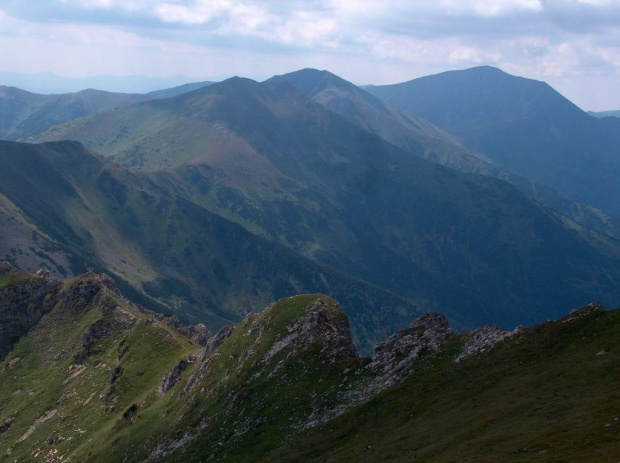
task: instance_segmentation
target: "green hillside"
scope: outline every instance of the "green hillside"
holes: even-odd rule
[[[0,86],[0,139],[14,140],[27,136],[31,133],[47,129],[48,127],[101,111],[132,105],[140,102],[176,96],[211,84],[213,82],[197,82],[168,89],[151,92],[147,94],[134,94],[118,93],[89,89],[73,93],[46,95],[28,92],[14,87]]]
[[[127,410],[148,398],[148,394],[157,387],[163,375],[189,353],[199,348],[163,321],[142,311],[120,296],[108,277],[91,273],[66,282],[48,281],[52,286],[45,295],[46,300],[54,299],[49,309],[19,341],[2,364],[0,386],[0,445],[4,458],[21,461],[64,461],[81,446],[92,448],[93,443],[105,441],[108,432],[118,426]],[[20,283],[10,278],[15,272],[0,274],[0,292],[4,307],[0,323],[5,327],[8,308],[18,313],[27,307],[18,305],[8,306]],[[41,280],[47,277],[29,276],[30,279]]]
[[[36,94],[12,87],[0,86],[0,117],[2,121],[0,132],[0,139],[17,139],[31,132],[43,130],[50,126],[100,111],[133,104],[150,98],[145,95],[113,93],[90,89],[68,94],[48,95]]]
[[[297,437],[288,445],[266,457],[264,461],[312,461],[330,462],[353,461],[437,462],[470,461],[613,462],[620,453],[620,396],[614,383],[620,359],[617,346],[620,312],[585,309],[560,320],[540,325],[501,343],[489,352],[455,364],[452,360],[454,353],[448,350],[436,357],[420,361],[406,380],[374,398],[363,406],[355,408],[323,426]]]
[[[427,314],[375,348],[372,358],[356,356],[347,318],[335,301],[318,294],[282,299],[261,312],[196,344],[187,337],[192,329],[146,311],[126,300],[106,275],[90,273],[63,282],[44,275],[27,275],[2,263],[0,267],[0,326],[4,326],[8,316],[20,313],[39,296],[49,303],[0,365],[0,443],[6,458],[21,461],[266,461],[615,461],[619,452],[620,414],[617,386],[619,311],[607,312],[596,302],[559,320],[509,333],[489,326],[465,333],[453,333],[441,314]],[[44,283],[48,289],[36,293],[28,289]]]

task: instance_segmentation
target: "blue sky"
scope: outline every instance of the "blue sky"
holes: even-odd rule
[[[398,82],[433,73],[485,64],[496,66],[513,74],[546,81],[584,109],[601,110],[620,108],[620,0],[435,0],[431,1],[295,0],[260,1],[197,0],[3,0],[0,4],[0,72],[50,72],[69,77],[108,75],[186,76],[192,79],[222,79],[236,74],[260,80],[271,76],[307,67],[326,69],[358,84],[381,84]]]

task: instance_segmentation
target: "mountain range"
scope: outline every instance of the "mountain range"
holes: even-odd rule
[[[91,88],[116,93],[147,93],[180,86],[197,81],[186,76],[173,76],[163,77],[139,75],[103,75],[84,77],[66,77],[50,72],[34,73],[0,72],[0,82],[6,85],[45,95],[55,94],[72,93]],[[212,80],[222,80],[220,79],[208,79]]]
[[[588,115],[589,114],[595,117],[620,117],[620,111],[616,110],[611,110],[613,111],[602,111],[598,112],[588,111]]]
[[[94,157],[77,144],[3,145],[7,167],[1,182],[8,200],[56,243],[77,257],[82,267],[71,268],[73,275],[88,266],[113,273],[143,297],[149,297],[186,320],[221,324],[275,298],[302,292],[328,292],[350,308],[354,333],[364,349],[405,324],[412,314],[441,309],[459,326],[472,327],[489,322],[508,327],[558,316],[567,307],[598,299],[611,306],[618,297],[618,244],[547,210],[506,183],[479,175],[463,174],[424,159],[394,145],[313,100],[289,82],[259,82],[236,78],[176,96],[99,112],[58,125],[30,138],[35,141],[74,139],[112,159],[116,164]],[[418,144],[426,148],[428,136],[436,146],[428,151],[459,150],[453,138],[419,122]],[[288,260],[335,271],[288,277],[283,262]],[[25,202],[24,193],[47,200],[55,190],[68,192],[57,208],[44,202]],[[348,289],[346,297],[337,291],[354,286],[338,282],[337,274],[353,280],[369,290]],[[261,273],[256,262],[268,263],[283,279]],[[49,171],[57,171],[59,184],[45,189]],[[257,241],[265,243],[248,254],[244,245]],[[32,164],[48,166],[37,179]],[[18,259],[15,248],[4,251],[7,258]],[[227,230],[237,224],[239,238]],[[287,258],[273,251],[280,248]]]
[[[415,155],[465,173],[475,173],[503,180],[514,185],[527,195],[542,203],[553,210],[590,229],[600,232],[616,239],[620,239],[620,219],[591,206],[571,199],[548,186],[511,172],[493,163],[479,152],[466,148],[458,138],[442,130],[425,120],[383,102],[367,92],[329,72],[305,69],[300,71],[273,77],[269,82],[287,82],[297,87],[308,97],[344,117],[358,126]]]
[[[0,138],[11,140],[17,139],[27,134],[45,129],[53,125],[104,110],[130,105],[154,99],[170,97],[211,84],[211,82],[198,82],[163,90],[154,91],[147,94],[134,94],[114,93],[91,89],[66,94],[48,95],[32,93],[14,87],[0,86]]]
[[[258,82],[238,77],[216,83],[201,82],[144,94],[121,94],[89,90],[63,95],[39,95],[8,87],[0,87],[0,311],[0,448],[4,458],[20,461],[498,461],[606,461],[617,456],[620,426],[616,382],[618,310],[620,295],[620,222],[617,217],[618,187],[612,180],[619,161],[620,135],[617,118],[589,116],[545,84],[484,67],[441,74],[391,86],[360,88],[326,71],[307,69]]]

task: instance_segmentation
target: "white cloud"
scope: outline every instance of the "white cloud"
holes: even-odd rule
[[[522,10],[531,11],[541,11],[543,6],[540,0],[439,0],[438,5],[443,8],[458,12],[471,13],[482,16],[494,16],[506,14],[516,11]]]
[[[612,3],[611,0],[577,0],[577,3],[589,5],[601,6],[606,5]]]
[[[64,74],[104,73],[185,74],[200,77],[237,74],[252,77],[263,77],[304,67],[317,67],[331,70],[359,83],[386,83],[450,69],[489,64],[526,76],[556,82],[584,98],[585,91],[568,82],[577,82],[585,75],[597,75],[607,83],[620,80],[620,0],[437,0],[433,2],[405,0],[376,1],[364,0],[244,0],[47,0],[36,5],[20,0],[3,0],[0,4],[0,70],[51,70]],[[619,95],[616,106],[620,109],[620,93],[608,83],[606,89],[610,95]]]

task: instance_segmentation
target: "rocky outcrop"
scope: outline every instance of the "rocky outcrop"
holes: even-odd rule
[[[420,354],[426,351],[436,352],[452,332],[447,319],[444,315],[437,313],[429,313],[417,319],[406,329],[398,332],[375,347],[371,361],[367,368],[373,371],[380,371],[384,373],[397,373],[401,371],[418,358]]]
[[[6,279],[7,283],[0,291],[0,360],[2,360],[12,348],[16,341],[40,320],[42,316],[51,311],[55,304],[57,294],[61,285],[61,281],[46,274],[38,275],[28,275],[21,272],[5,261],[0,261],[0,274]]]
[[[459,362],[471,356],[486,352],[500,342],[521,331],[520,327],[511,332],[507,332],[500,330],[497,326],[489,325],[474,330],[465,334],[465,341],[460,354],[455,357],[454,361]]]
[[[188,380],[184,389],[187,392],[191,391],[194,387],[197,384],[205,378],[211,366],[211,357],[217,350],[232,334],[234,330],[234,326],[225,326],[219,330],[216,334],[208,339],[205,346],[198,355],[192,358],[192,362],[198,363],[198,367],[191,375]],[[162,384],[167,379],[163,379]]]
[[[12,423],[12,418],[8,418],[1,424],[0,425],[0,434],[2,434],[7,431],[10,427]]]
[[[63,352],[59,354],[56,360],[65,356],[69,352],[78,352],[74,354],[74,363],[83,364],[87,358],[97,353],[95,347],[99,340],[108,337],[117,332],[130,330],[136,322],[135,316],[127,310],[120,306],[121,301],[125,301],[112,279],[108,275],[92,272],[88,272],[65,283],[56,298],[57,305],[55,310],[75,319],[81,316],[87,308],[93,305],[97,307],[101,313],[101,317],[89,326],[82,335],[78,346],[70,346]]]
[[[71,280],[64,282],[51,276],[48,271],[43,270],[34,275],[28,275],[14,268],[6,262],[0,262],[0,274],[9,282],[0,292],[0,358],[4,357],[11,349],[16,340],[24,334],[42,318],[54,309],[60,313],[76,319],[93,303],[102,311],[102,317],[87,328],[81,339],[78,352],[73,359],[78,365],[95,352],[92,350],[99,340],[117,331],[131,329],[136,321],[134,315],[118,305],[119,300],[124,300],[114,282],[108,275],[92,272],[88,272]],[[67,352],[72,351],[74,346],[69,346]],[[61,352],[59,358],[67,354]]]
[[[98,295],[105,299],[108,292],[117,297],[122,297],[115,283],[108,275],[90,271],[69,281],[63,285],[62,291],[58,295],[58,301],[66,311],[72,311],[74,315],[79,316],[85,307],[93,301]]]
[[[290,328],[291,332],[299,331],[299,338],[309,344],[315,344],[322,345],[324,349],[329,349],[331,357],[357,357],[358,354],[357,349],[352,340],[351,330],[348,318],[344,314],[338,305],[336,312],[329,307],[325,299],[319,297],[309,309],[307,313],[297,324]]]
[[[168,325],[174,328],[178,332],[193,342],[199,345],[206,346],[208,341],[212,338],[212,335],[205,325],[201,323],[194,325],[182,325],[177,316],[173,315],[174,316],[161,316],[161,320]]]
[[[367,400],[376,394],[392,386],[406,377],[410,372],[412,364],[423,355],[440,351],[442,347],[452,334],[447,318],[443,315],[438,313],[429,313],[418,318],[406,329],[398,332],[374,348],[373,355],[365,369],[374,375],[369,380],[361,382],[358,388],[354,389],[348,393],[345,401],[346,405],[339,413],[351,406]]]
[[[357,357],[357,350],[353,342],[348,318],[342,313],[339,307],[335,310],[329,307],[324,298],[318,298],[296,322],[287,328],[288,334],[274,344],[262,359],[262,363],[266,363],[283,349],[287,349],[294,352],[314,346],[321,346],[323,351],[328,349],[331,359],[344,356],[351,357]]]
[[[17,270],[8,262],[3,260],[0,260],[0,275],[3,275],[12,271],[13,271]]]
[[[604,312],[606,310],[603,305],[599,301],[595,301],[581,308],[572,310],[569,315],[559,320],[562,323],[564,323],[580,319],[581,318],[586,317],[592,314]]]
[[[103,317],[88,327],[86,332],[82,336],[80,349],[74,358],[75,363],[81,364],[90,356],[96,353],[95,348],[98,341],[119,331],[126,331],[131,329],[134,325],[136,321],[134,316],[119,306],[112,307],[114,308],[103,307]]]
[[[195,359],[194,357],[190,357],[190,358],[186,360],[182,360],[171,370],[165,375],[157,389],[156,394],[161,397],[174,387],[179,380],[183,372],[193,363]]]
[[[206,355],[212,354],[218,347],[230,337],[234,330],[234,326],[225,326],[218,331],[215,335],[208,340],[205,346],[204,350]]]

